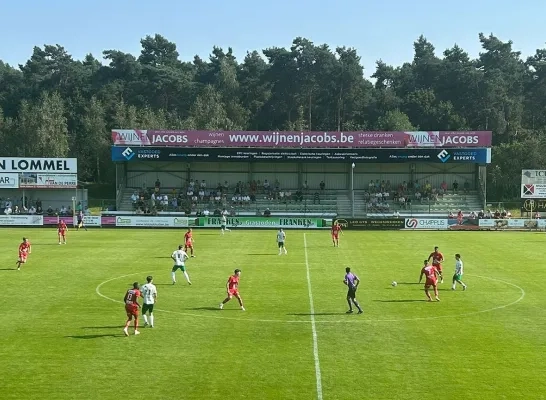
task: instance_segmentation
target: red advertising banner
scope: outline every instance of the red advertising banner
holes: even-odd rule
[[[112,138],[114,145],[124,146],[207,147],[239,147],[262,148],[272,147],[295,148],[407,148],[415,147],[419,148],[428,147],[444,148],[491,147],[492,141],[492,131],[429,131],[407,132],[312,132],[279,132],[257,131],[228,131],[224,132],[210,131],[178,131],[156,130],[125,130],[117,129],[112,131]]]

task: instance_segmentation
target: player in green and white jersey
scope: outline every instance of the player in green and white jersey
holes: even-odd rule
[[[455,257],[456,261],[455,266],[455,272],[453,276],[452,290],[455,290],[456,286],[457,283],[461,284],[463,288],[463,291],[467,289],[467,288],[466,284],[462,281],[462,278],[464,270],[463,262],[461,259],[461,255],[456,253]]]

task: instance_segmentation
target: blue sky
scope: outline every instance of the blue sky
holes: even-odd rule
[[[413,43],[421,33],[434,44],[438,54],[457,43],[476,58],[480,50],[478,32],[493,33],[502,40],[513,40],[515,49],[522,52],[525,57],[534,54],[536,49],[546,47],[546,26],[543,21],[546,9],[546,0],[473,0],[446,1],[438,0],[338,0],[291,0],[262,1],[238,0],[200,0],[193,2],[187,0],[121,1],[30,0],[24,1],[0,0],[0,59],[13,65],[25,62],[31,56],[33,45],[60,44],[75,58],[80,59],[89,52],[100,58],[104,49],[115,49],[138,55],[140,51],[140,38],[157,33],[176,43],[182,59],[191,60],[195,54],[207,58],[213,46],[231,47],[241,61],[247,51],[275,46],[288,48],[295,37],[302,36],[318,44],[326,43],[333,47],[343,45],[356,48],[361,57],[367,77],[373,73],[376,59],[382,59],[389,64],[398,65],[413,58]]]

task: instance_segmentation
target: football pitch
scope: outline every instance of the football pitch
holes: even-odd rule
[[[338,249],[332,247],[329,231],[287,231],[288,255],[278,256],[274,230],[237,230],[221,235],[218,230],[194,229],[196,256],[186,263],[193,285],[189,287],[179,271],[177,285],[171,285],[171,254],[182,241],[184,230],[134,230],[94,229],[68,232],[68,245],[58,246],[55,229],[2,229],[0,235],[3,312],[0,333],[0,399],[327,399],[546,399],[545,359],[546,297],[546,265],[543,254],[545,234],[525,232],[344,232]],[[158,289],[154,329],[142,328],[139,336],[124,337],[122,330],[126,317],[121,299],[134,280],[144,284],[146,275],[153,275]],[[421,285],[417,284],[422,262],[437,245],[445,256],[444,273],[447,279],[440,287],[441,302],[427,303]],[[342,282],[346,265],[363,281],[356,295],[365,313],[347,315],[346,289]],[[234,299],[221,310],[217,307],[225,297],[225,282],[236,267],[242,270],[239,288],[247,311],[241,311]],[[450,290],[456,252],[462,254],[468,291]],[[28,263],[16,272],[17,246],[25,235],[34,245]]]

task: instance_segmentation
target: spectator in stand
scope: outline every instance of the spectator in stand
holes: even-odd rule
[[[134,208],[136,208],[137,203],[139,199],[139,197],[136,191],[132,194],[131,199],[133,207]]]
[[[13,209],[13,213],[14,215],[18,215],[21,214],[21,211],[17,205],[15,205],[15,207]]]
[[[388,199],[390,195],[390,193],[386,191],[385,190],[382,194],[382,196],[383,200],[388,201]]]
[[[190,198],[194,195],[193,188],[192,186],[188,186],[188,188],[186,194],[188,198]]]
[[[443,197],[447,192],[448,188],[447,184],[444,179],[440,186],[440,195]]]
[[[200,201],[203,202],[205,197],[205,192],[203,188],[204,187],[201,187],[198,194],[199,196]]]
[[[500,219],[501,215],[500,211],[497,209],[494,213],[494,218],[496,219]]]
[[[270,189],[270,185],[267,179],[265,179],[263,183],[263,187],[264,193],[269,193]]]
[[[314,193],[313,204],[318,204],[316,203],[320,204],[320,194],[317,192]]]
[[[43,210],[41,206],[37,206],[39,207],[36,207],[36,214],[41,215],[43,214]]]
[[[480,210],[478,213],[478,219],[483,219],[485,216],[484,210]]]
[[[508,210],[506,214],[507,219],[508,218],[512,218],[512,215],[510,211]]]
[[[408,188],[407,183],[406,181],[403,181],[402,185],[402,189],[403,193],[406,193]]]
[[[279,191],[278,198],[281,203],[285,201],[285,195],[284,191]]]
[[[415,194],[415,196],[416,200],[420,202],[421,203],[422,203],[422,199],[421,194],[418,190]]]
[[[454,180],[453,184],[452,185],[454,194],[458,193],[459,185],[457,181],[458,180]]]
[[[411,203],[412,201],[410,196],[407,196],[406,201],[406,209],[411,209]]]
[[[209,212],[208,208],[206,208],[203,210],[203,214],[206,218],[207,217],[210,215],[210,210]]]
[[[195,182],[193,178],[190,178],[190,181],[188,185],[188,189],[192,188],[191,189],[193,192],[195,189]]]
[[[406,204],[406,198],[405,200],[404,196],[400,196],[399,199],[398,198],[400,208],[404,208],[405,210]]]
[[[303,191],[300,189],[299,188],[296,192],[295,197],[295,201],[301,203],[303,200]]]
[[[171,201],[171,205],[174,210],[176,211],[178,208],[178,199],[175,197],[173,197]]]
[[[322,180],[319,185],[321,191],[324,191],[325,189],[325,182]]]
[[[419,180],[415,180],[414,185],[414,189],[416,193],[421,191],[421,186],[419,182],[417,181]]]
[[[537,220],[541,219],[541,214],[537,211],[534,216],[535,219]]]
[[[269,208],[265,208],[267,209],[264,212],[264,217],[271,217],[271,210],[270,212]]]
[[[477,214],[473,211],[472,211],[469,216],[469,218],[473,220],[477,218]]]
[[[432,186],[428,180],[427,180],[425,184],[425,193],[428,197],[432,192]]]
[[[292,195],[290,190],[286,190],[284,194],[285,196],[286,202],[290,203],[291,201],[291,197]]]
[[[374,193],[375,191],[375,185],[374,180],[371,180],[368,186],[368,189],[370,193]]]
[[[464,193],[467,194],[468,194],[468,193],[470,189],[470,183],[466,180],[463,186],[464,190]]]
[[[455,218],[455,214],[454,216],[453,212],[450,211],[448,214],[448,218],[450,219],[454,219]]]
[[[67,208],[63,205],[60,210],[60,214],[62,215],[66,215],[67,213]]]
[[[33,206],[32,205],[28,211],[29,214],[32,215],[36,214],[37,212],[36,208]]]
[[[486,219],[491,219],[493,216],[492,212],[490,211],[492,210],[488,210],[485,216]]]
[[[207,185],[206,186],[206,181],[204,180],[202,180],[200,184],[200,188],[204,190],[206,189]]]
[[[501,218],[503,219],[507,218],[507,214],[506,210],[502,210],[501,214]]]

